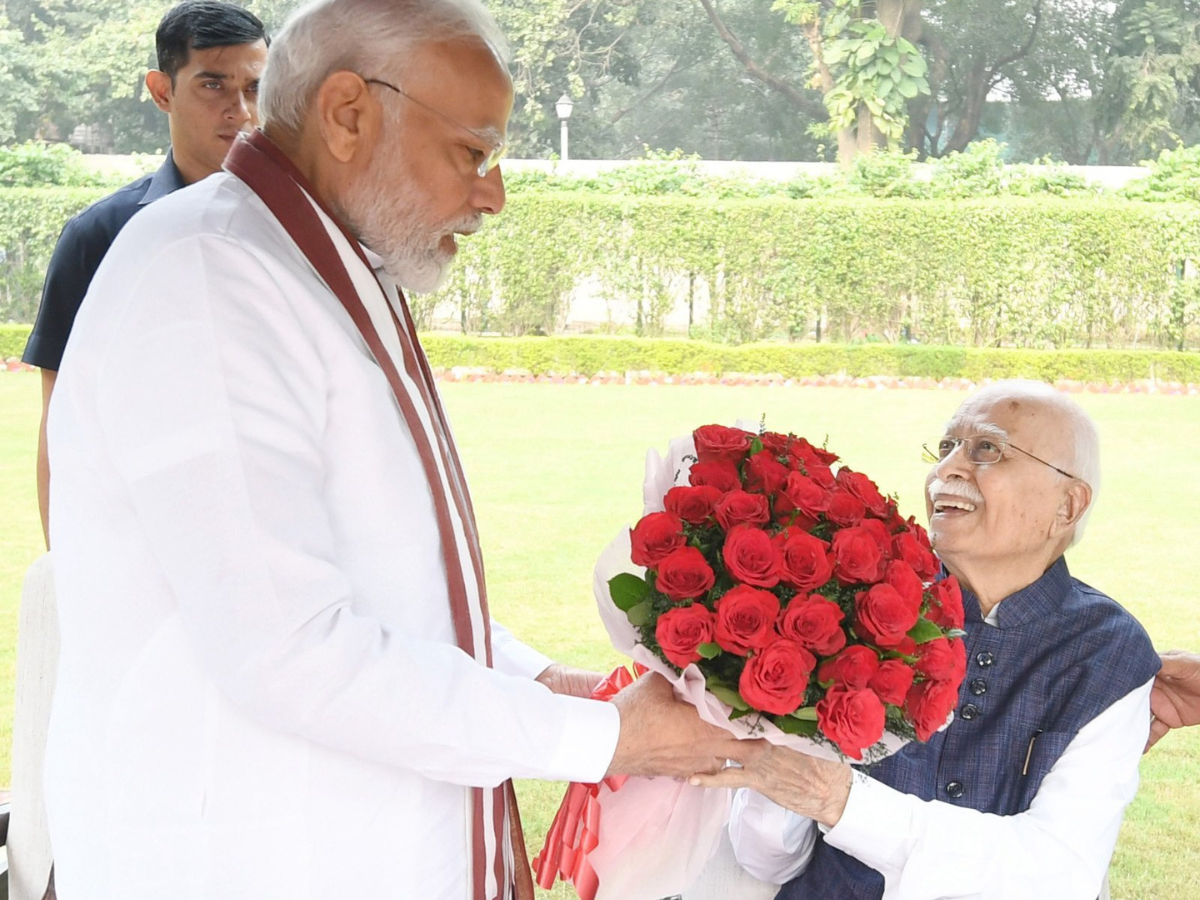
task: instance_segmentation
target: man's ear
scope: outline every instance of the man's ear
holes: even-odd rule
[[[170,113],[173,96],[173,89],[170,76],[160,70],[149,70],[145,77],[145,83],[153,101],[160,110],[166,113]]]
[[[366,82],[356,73],[342,69],[329,75],[318,90],[315,105],[321,134],[331,155],[341,163],[349,163],[366,147],[370,147],[380,126],[379,106],[370,95]]]
[[[1056,524],[1062,531],[1075,526],[1091,504],[1092,496],[1092,490],[1089,485],[1078,479],[1074,479],[1067,488],[1059,507],[1056,518]]]

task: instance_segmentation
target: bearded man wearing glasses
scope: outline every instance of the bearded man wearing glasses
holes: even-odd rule
[[[505,205],[499,161],[514,94],[496,25],[478,0],[318,0],[296,13],[272,45],[258,100],[263,129],[234,144],[220,173],[160,200],[131,220],[108,252],[78,318],[50,412],[51,523],[62,645],[46,758],[47,805],[61,893],[73,900],[384,898],[503,900],[534,895],[509,779],[516,777],[597,782],[609,773],[686,776],[740,754],[732,735],[703,723],[662,678],[642,679],[610,704],[589,699],[601,676],[555,665],[490,621],[476,521],[451,432],[401,289],[432,291],[454,257],[457,240]]]
[[[693,783],[739,787],[729,834],[744,868],[763,880],[783,884],[781,900],[938,900],[1093,900],[1100,894],[1123,814],[1138,785],[1138,762],[1149,733],[1151,684],[1160,663],[1143,628],[1116,602],[1072,577],[1062,554],[1080,538],[1099,486],[1098,440],[1094,426],[1077,403],[1044,384],[1011,380],[984,388],[963,403],[930,453],[927,498],[930,536],[945,567],[962,584],[968,665],[954,720],[927,743],[913,743],[866,774],[764,743],[756,760]]]

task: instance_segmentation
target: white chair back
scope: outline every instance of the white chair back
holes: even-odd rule
[[[11,816],[7,839],[9,891],[10,900],[40,900],[47,885],[52,859],[43,791],[43,761],[59,651],[59,636],[50,553],[34,561],[26,576],[19,614],[16,687],[12,749]]]

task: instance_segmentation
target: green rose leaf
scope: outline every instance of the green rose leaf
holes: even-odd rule
[[[908,632],[908,636],[917,644],[923,644],[943,636],[943,632],[938,626],[927,619],[922,617],[918,621],[916,625]]]
[[[804,707],[796,710],[788,715],[796,720],[816,722],[818,717],[816,707]]]
[[[701,643],[697,648],[697,651],[702,658],[707,659],[712,659],[719,655],[723,652],[720,646],[716,642]]]
[[[815,736],[818,730],[816,721],[800,720],[790,716],[777,716],[772,718],[773,723],[782,731],[787,734]]]
[[[618,608],[627,613],[648,597],[650,589],[646,581],[642,578],[630,573],[621,573],[609,580],[610,595],[614,603]]]
[[[720,700],[736,710],[746,712],[751,709],[750,705],[744,700],[741,697],[736,690],[724,685],[711,683],[706,686],[710,692]]]
[[[646,625],[650,620],[652,613],[652,605],[648,599],[635,605],[626,611],[627,618],[634,627],[640,627]]]

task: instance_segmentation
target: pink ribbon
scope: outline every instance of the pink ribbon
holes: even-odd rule
[[[533,865],[537,885],[546,891],[552,888],[556,878],[572,884],[581,900],[594,900],[599,884],[598,878],[588,859],[599,843],[600,816],[601,808],[599,798],[600,785],[571,782],[555,816],[541,852],[534,858]],[[635,681],[635,675],[623,666],[617,668],[595,688],[592,694],[593,699],[607,701]],[[601,783],[616,793],[626,782],[629,776],[619,775],[605,778]],[[635,663],[636,674],[640,676],[647,670]]]

